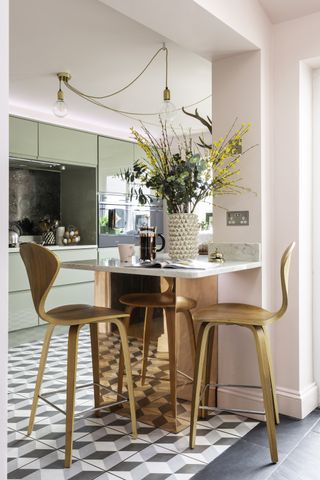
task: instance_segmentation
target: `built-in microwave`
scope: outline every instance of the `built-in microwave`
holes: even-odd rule
[[[129,194],[125,193],[99,193],[98,198],[98,243],[100,248],[107,247],[113,247],[120,243],[131,243],[138,244],[139,238],[139,229],[144,226],[156,226],[159,233],[163,233],[163,205],[162,200],[151,196],[149,205],[141,205],[135,200],[131,200]]]

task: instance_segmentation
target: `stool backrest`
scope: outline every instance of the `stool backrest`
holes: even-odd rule
[[[38,314],[42,319],[45,315],[45,311],[44,307],[47,296],[60,268],[60,262],[57,256],[52,252],[46,248],[34,243],[22,243],[20,246],[20,254],[25,265],[27,272],[32,295],[34,305]]]
[[[295,246],[295,242],[292,242],[286,249],[283,254],[281,259],[280,272],[281,281],[282,295],[282,304],[279,311],[277,312],[276,317],[279,318],[286,312],[288,304],[288,282],[290,266],[292,253]]]

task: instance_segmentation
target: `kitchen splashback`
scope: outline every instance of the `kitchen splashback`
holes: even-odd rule
[[[20,220],[27,217],[36,227],[39,221],[43,216],[48,215],[52,218],[59,218],[60,214],[60,173],[37,170],[13,168],[11,166],[9,174],[9,219],[10,223]],[[30,235],[37,232],[23,232]]]

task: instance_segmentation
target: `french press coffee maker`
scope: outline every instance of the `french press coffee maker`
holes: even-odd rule
[[[156,226],[146,226],[144,227],[140,227],[139,231],[140,241],[140,260],[145,261],[153,261],[156,257],[156,253],[162,251],[165,247],[165,239],[163,235],[156,232]],[[162,243],[159,249],[156,243],[158,237],[160,238]]]

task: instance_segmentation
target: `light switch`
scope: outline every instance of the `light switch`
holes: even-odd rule
[[[249,224],[249,211],[228,211],[227,214],[227,226],[248,226]]]

